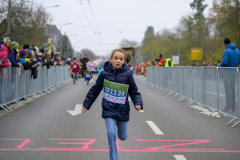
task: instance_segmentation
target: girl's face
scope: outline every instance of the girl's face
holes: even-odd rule
[[[111,59],[110,57],[110,62],[111,62],[113,69],[120,69],[125,62],[124,55],[124,53],[117,51],[116,52],[115,51],[113,55]]]
[[[90,59],[91,63],[93,60],[91,57]]]

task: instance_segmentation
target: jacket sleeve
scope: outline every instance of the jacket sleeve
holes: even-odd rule
[[[221,62],[220,67],[226,67],[228,65],[229,57],[229,52],[225,50],[223,55],[222,64]]]
[[[41,62],[42,64],[42,66],[46,66],[47,64],[47,62]]]
[[[95,85],[90,89],[84,101],[83,106],[84,107],[88,110],[89,110],[94,102],[97,98],[103,88],[104,75],[102,74],[100,74],[97,80]]]
[[[24,68],[24,70],[32,69],[32,65],[36,64],[37,62],[38,61],[34,61],[30,63],[27,62],[26,64],[23,64]]]
[[[140,105],[143,110],[143,104],[142,97],[140,92],[138,92],[138,89],[135,82],[132,74],[130,74],[129,79],[129,87],[128,92],[131,98],[134,105],[134,106],[139,105]]]
[[[238,64],[240,64],[240,54],[238,49],[238,54],[239,52],[238,57]]]
[[[7,54],[3,54],[2,57],[3,61],[4,59],[4,64],[0,67],[4,68],[8,67],[10,65],[7,61],[8,55]]]

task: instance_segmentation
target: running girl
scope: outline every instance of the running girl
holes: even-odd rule
[[[117,131],[116,132],[115,120],[118,130],[118,138],[123,141],[127,139],[128,134],[127,133],[127,126],[129,119],[129,113],[130,109],[128,99],[129,94],[131,98],[137,111],[143,110],[143,104],[141,94],[139,93],[132,74],[130,70],[128,70],[126,63],[129,63],[131,59],[131,55],[134,59],[135,53],[135,48],[131,47],[123,47],[120,49],[115,49],[111,54],[110,61],[104,64],[104,71],[101,72],[97,80],[95,85],[90,89],[87,95],[83,104],[82,113],[86,112],[86,110],[89,110],[91,106],[96,99],[103,88],[104,88],[104,97],[102,100],[102,106],[103,110],[102,112],[102,116],[105,120],[107,131],[109,151],[110,160],[118,160],[118,156],[116,144],[116,137]],[[126,51],[131,51],[132,55],[125,52]]]

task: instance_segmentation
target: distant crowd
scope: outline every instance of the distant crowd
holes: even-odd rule
[[[66,61],[61,61],[61,58],[59,52],[53,53],[55,52],[48,53],[44,53],[44,49],[43,48],[39,50],[38,47],[34,46],[30,46],[29,44],[24,44],[22,48],[19,48],[19,44],[16,42],[12,42],[8,40],[4,42],[0,40],[0,68],[5,68],[10,66],[14,67],[18,67],[23,69],[26,70],[31,70],[31,76],[35,79],[37,78],[38,74],[38,66],[46,66],[48,70],[51,66],[59,65],[58,66],[70,65],[71,61],[71,58]]]

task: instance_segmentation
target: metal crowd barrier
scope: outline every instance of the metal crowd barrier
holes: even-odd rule
[[[213,118],[220,114],[229,118],[233,118],[227,125],[231,123],[236,120],[238,121],[231,127],[235,127],[240,121],[240,112],[239,108],[240,104],[240,77],[238,68],[231,68],[227,67],[223,68],[219,67],[147,67],[147,83],[151,88],[155,87],[164,93],[168,93],[169,97],[170,95],[174,98],[178,97],[178,100],[181,101],[185,99],[188,100],[187,105],[192,105],[190,104],[195,103],[199,106],[195,109],[199,111],[203,108],[209,108],[212,112],[207,116],[212,116]]]
[[[40,95],[44,95],[43,92],[50,92],[47,90],[54,90],[56,86],[62,86],[68,80],[71,78],[69,70],[69,66],[51,66],[48,70],[46,66],[42,67],[38,66],[38,75],[37,79],[33,79],[31,76],[31,71],[29,70],[25,70],[14,67],[0,68],[0,108],[3,108],[5,111],[12,110],[7,104],[14,102],[15,102],[20,106],[24,104],[19,100],[24,98],[24,99],[28,101],[32,101],[31,97],[29,96],[33,96],[40,99]]]

